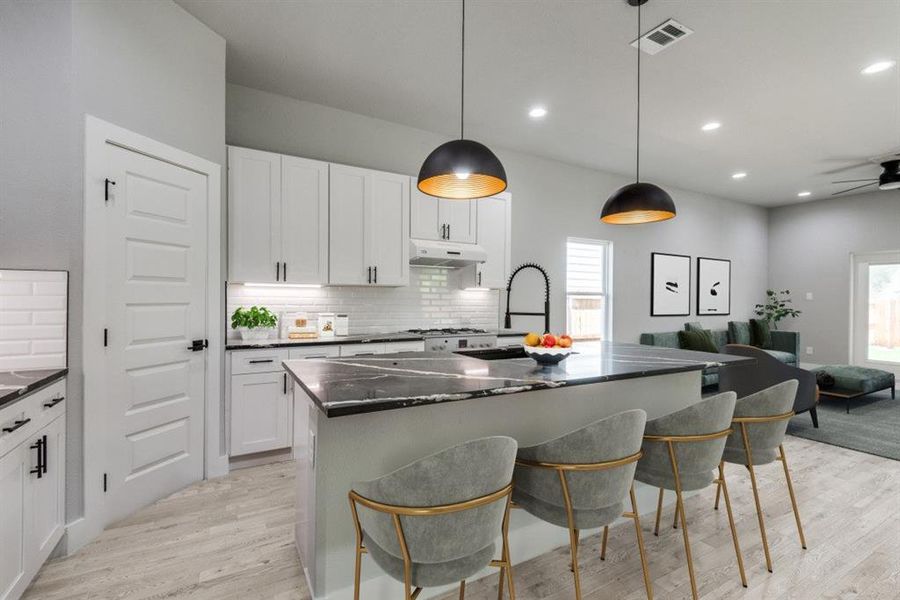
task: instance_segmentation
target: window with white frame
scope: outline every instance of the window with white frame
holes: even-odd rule
[[[567,316],[567,329],[570,336],[577,340],[609,340],[611,335],[611,317],[612,243],[607,241],[572,238],[567,238],[566,296]]]

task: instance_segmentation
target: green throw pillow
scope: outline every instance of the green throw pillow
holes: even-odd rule
[[[751,319],[750,321],[751,335],[751,344],[762,349],[772,349],[772,337],[770,329],[769,322],[765,320]]]
[[[679,346],[683,349],[705,352],[718,353],[718,349],[715,345],[709,332],[705,330],[697,331],[678,331]]]

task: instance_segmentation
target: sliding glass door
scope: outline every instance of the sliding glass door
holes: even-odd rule
[[[854,290],[852,340],[853,362],[858,365],[900,372],[900,252],[854,255],[853,261],[854,275]]]

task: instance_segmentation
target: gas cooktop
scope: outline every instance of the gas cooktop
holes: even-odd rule
[[[486,330],[474,328],[437,328],[433,329],[411,329],[406,331],[408,333],[426,336],[453,336],[457,335],[461,336],[468,335],[488,334]]]

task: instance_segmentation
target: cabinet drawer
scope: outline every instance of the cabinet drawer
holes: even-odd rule
[[[282,362],[289,357],[289,353],[287,349],[262,349],[256,350],[231,351],[231,370],[232,374],[241,374],[275,372],[283,370]]]
[[[521,346],[523,343],[523,336],[501,336],[503,337],[498,337],[497,346],[502,348],[505,347]]]
[[[420,352],[424,351],[424,341],[416,340],[415,341],[395,342],[391,342],[384,344],[384,352],[387,353],[412,352]]]
[[[66,386],[64,378],[42,389],[37,390],[23,399],[11,405],[0,410],[0,456],[11,450],[31,436],[37,431],[61,415],[65,412],[65,400]],[[13,432],[3,432],[2,428],[15,428]],[[27,421],[19,426],[15,425],[23,421]]]
[[[367,356],[382,354],[385,352],[385,343],[360,343],[358,344],[352,344],[342,345],[340,348],[340,357]]]
[[[291,348],[289,351],[289,359],[304,359],[323,358],[336,357],[340,356],[340,346],[336,344],[314,346],[313,347]]]

